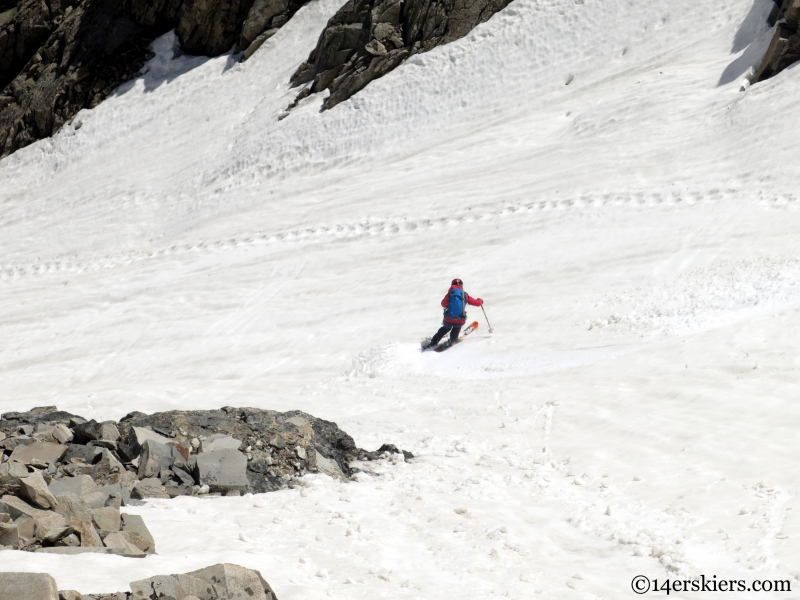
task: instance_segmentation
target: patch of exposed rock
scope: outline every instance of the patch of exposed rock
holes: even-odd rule
[[[778,8],[770,17],[770,24],[778,23],[775,33],[758,69],[753,78],[754,82],[762,81],[780,72],[800,59],[800,36],[798,32],[800,28],[800,0],[774,0]]]
[[[242,52],[244,61],[250,57],[263,43],[277,32],[305,2],[305,0],[255,0],[252,5],[242,26],[237,49]]]
[[[121,84],[139,74],[145,62],[154,56],[148,47],[155,38],[175,28],[183,53],[216,56],[236,46],[248,57],[286,22],[302,4],[300,0],[23,0],[16,3],[0,1],[0,158],[56,132],[83,108],[92,108],[104,100]]]
[[[261,409],[228,407],[205,411],[172,411],[150,415],[134,412],[117,422],[87,420],[51,406],[20,413],[6,413],[0,421],[0,545],[30,551],[65,553],[99,552],[138,556],[155,553],[155,542],[140,517],[120,513],[120,507],[151,498],[169,498],[184,495],[235,495],[273,491],[288,487],[294,479],[307,473],[324,473],[343,482],[356,472],[349,464],[356,460],[374,460],[388,453],[401,453],[394,445],[384,445],[374,453],[357,448],[352,438],[334,424],[299,411],[282,413]]]
[[[349,98],[362,89],[371,81],[382,76],[395,68],[410,56],[462,38],[473,29],[509,4],[512,0],[349,0],[330,20],[320,36],[316,47],[291,78],[292,85],[297,86],[311,82],[310,86],[300,93],[298,100],[312,93],[330,90],[330,95],[324,102],[323,108],[328,109]]]
[[[131,592],[124,592],[83,595],[73,590],[58,590],[56,582],[48,573],[9,572],[0,573],[0,600],[201,600],[278,600],[269,584],[258,571],[227,563],[223,563],[183,574],[157,576],[129,583]]]

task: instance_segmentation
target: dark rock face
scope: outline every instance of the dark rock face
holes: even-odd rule
[[[186,52],[193,54],[206,54],[212,56],[218,55],[230,49],[239,37],[242,23],[246,17],[253,0],[185,0],[184,5],[177,29],[177,33]]]
[[[387,444],[374,453],[357,448],[352,438],[334,424],[299,411],[283,413],[261,409],[228,407],[207,411],[174,411],[154,414],[130,413],[118,423],[90,421],[52,407],[40,407],[24,413],[6,413],[0,420],[0,546],[23,550],[67,554],[94,552],[139,557],[156,552],[153,538],[139,517],[120,513],[120,507],[151,498],[168,498],[186,495],[261,493],[288,487],[297,476],[320,472],[345,481],[356,471],[349,464],[355,460],[374,460],[389,452],[413,456]]]
[[[238,46],[239,50],[243,53],[243,59],[247,59],[268,39],[278,31],[304,3],[304,0],[255,0],[252,5],[242,26]]]
[[[307,61],[301,65],[291,78],[293,86],[313,82],[297,99],[328,89],[331,95],[324,101],[324,109],[328,109],[349,98],[374,80],[395,68],[410,56],[459,39],[509,4],[512,0],[349,0],[328,23]]]
[[[81,109],[94,107],[105,99],[121,84],[138,75],[145,62],[153,57],[148,46],[157,37],[175,28],[183,51],[192,54],[215,56],[230,50],[237,42],[247,58],[303,5],[303,0],[24,0],[20,2],[0,1],[0,158],[54,133]]]
[[[63,19],[64,11],[73,3],[69,0],[62,2],[58,0],[24,0],[17,3],[4,3],[5,6],[0,5],[0,88],[5,87],[37,51],[42,44]]]
[[[202,411],[173,411],[148,415],[133,413],[123,418],[119,424],[122,441],[130,447],[136,447],[136,429],[146,428],[166,438],[178,447],[191,448],[190,454],[198,448],[203,451],[205,442],[215,436],[232,438],[240,443],[235,447],[247,457],[246,474],[250,491],[256,493],[271,491],[287,487],[293,478],[308,472],[324,472],[342,478],[349,478],[354,472],[349,463],[355,460],[373,460],[386,451],[402,452],[391,446],[385,446],[376,452],[368,452],[357,448],[352,438],[335,424],[299,411],[280,413],[263,409],[226,407],[218,410]],[[229,451],[229,447],[215,448],[211,452]],[[198,472],[196,466],[190,466],[191,471]],[[235,492],[239,487],[231,486]]]
[[[800,0],[774,0],[779,9],[771,17],[771,24],[782,20],[778,26],[771,42],[753,79],[754,82],[762,81],[778,73],[800,59],[800,36],[797,32],[800,28]]]
[[[412,455],[391,445],[384,445],[378,451],[370,452],[358,448],[352,438],[335,424],[300,411],[280,412],[260,409],[227,407],[217,410],[193,411],[173,411],[148,415],[137,412],[129,414],[117,423],[89,421],[53,407],[40,407],[24,413],[5,413],[0,420],[0,464],[46,469],[51,482],[86,474],[101,485],[128,485],[122,496],[126,499],[146,479],[145,489],[158,481],[158,491],[166,497],[197,493],[202,486],[197,458],[201,454],[217,455],[222,463],[240,464],[226,458],[233,451],[243,458],[241,476],[247,477],[243,484],[215,490],[222,492],[266,492],[288,487],[294,478],[307,473],[323,472],[345,480],[356,472],[349,464],[356,460],[374,460],[386,453],[402,453],[409,459]],[[61,444],[58,440],[65,427],[71,435],[69,443]],[[5,484],[8,490],[17,488],[19,483],[10,479]],[[221,474],[235,479],[240,473],[230,472]]]
[[[151,28],[138,21],[134,14],[125,10],[124,3],[113,0],[85,0],[65,9],[63,18],[46,38],[33,49],[34,53],[0,94],[0,156],[5,156],[35,141],[49,136],[82,109],[94,107],[108,97],[116,87],[136,74],[152,55],[147,48],[155,36],[168,30],[168,23],[151,14],[156,24]]]

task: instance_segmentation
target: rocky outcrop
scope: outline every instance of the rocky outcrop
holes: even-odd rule
[[[252,5],[242,26],[238,46],[239,51],[243,52],[243,60],[249,58],[262,44],[279,30],[304,3],[304,0],[255,0]]]
[[[183,53],[216,56],[236,46],[248,57],[286,22],[302,4],[300,0],[24,0],[15,4],[0,0],[0,159],[39,139],[49,137],[83,108],[92,108],[104,100],[122,83],[138,75],[145,62],[153,57],[149,47],[154,38],[175,28]]]
[[[323,108],[328,109],[347,99],[362,89],[371,81],[394,69],[410,56],[459,39],[509,4],[510,0],[349,0],[328,23],[309,57],[292,76],[291,83],[296,86],[312,82],[310,86],[300,93],[298,100],[312,93],[330,90],[330,95],[324,102]]]
[[[52,32],[63,20],[65,11],[71,8],[74,0],[24,0],[17,3],[11,3],[6,7],[0,6],[0,89],[6,86],[21,69],[29,61]]]
[[[112,0],[85,0],[66,7],[61,16],[52,20],[53,32],[43,32],[42,37],[23,57],[26,61],[19,72],[5,71],[6,78],[13,74],[12,80],[0,93],[0,156],[5,156],[37,140],[50,136],[81,109],[94,107],[109,96],[115,88],[138,73],[145,61],[153,56],[147,48],[155,36],[169,30],[169,19],[152,10],[137,14],[126,9],[125,3]]]
[[[43,573],[26,573],[0,572],[0,600],[150,600],[156,598],[179,600],[239,600],[245,598],[252,600],[277,600],[277,596],[269,584],[258,571],[228,563],[222,563],[184,574],[157,576],[130,583],[131,592],[83,595],[73,590],[58,590],[56,582],[50,575]]]
[[[299,411],[282,413],[261,409],[229,407],[206,411],[174,411],[149,415],[135,411],[118,422],[87,420],[51,406],[20,413],[6,413],[0,421],[0,546],[23,550],[67,554],[98,552],[138,557],[155,552],[155,541],[139,516],[123,514],[119,508],[151,498],[169,498],[185,495],[235,495],[273,491],[288,487],[294,479],[307,473],[324,473],[343,482],[357,471],[349,464],[356,460],[374,460],[388,453],[401,453],[395,446],[385,445],[374,453],[357,448],[352,438],[334,424]]]
[[[754,82],[762,81],[780,72],[800,59],[800,13],[800,0],[774,0],[779,9],[770,17],[771,21],[778,23],[777,27],[770,44],[753,78]]]
[[[214,56],[222,53],[230,49],[238,39],[244,21],[254,0],[184,0],[184,4],[176,31],[184,50],[191,54],[203,54]]]

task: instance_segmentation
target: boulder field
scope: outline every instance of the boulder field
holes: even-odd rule
[[[155,552],[155,541],[140,516],[122,513],[120,508],[152,498],[167,499],[184,495],[206,496],[267,492],[289,487],[294,479],[308,473],[323,473],[344,482],[357,471],[350,463],[357,460],[374,460],[390,453],[403,453],[407,459],[413,455],[386,444],[373,453],[357,448],[352,438],[334,424],[299,411],[281,413],[262,409],[226,407],[218,410],[196,411],[175,411],[153,414],[131,413],[118,422],[87,420],[51,406],[36,408],[28,412],[6,413],[0,420],[0,548],[67,554],[98,552],[140,557]]]
[[[259,572],[232,564],[222,563],[184,574],[157,576],[129,583],[132,592],[123,592],[83,595],[73,590],[58,590],[57,584],[51,576],[45,573],[0,572],[0,600],[150,600],[154,599],[175,600],[277,600],[275,593]]]

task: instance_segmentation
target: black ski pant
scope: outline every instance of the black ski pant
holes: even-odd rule
[[[458,339],[460,331],[464,324],[456,324],[444,322],[442,327],[436,333],[431,340],[431,344],[434,345],[438,344],[441,339],[446,335],[449,330],[450,333],[450,341],[454,342]]]

